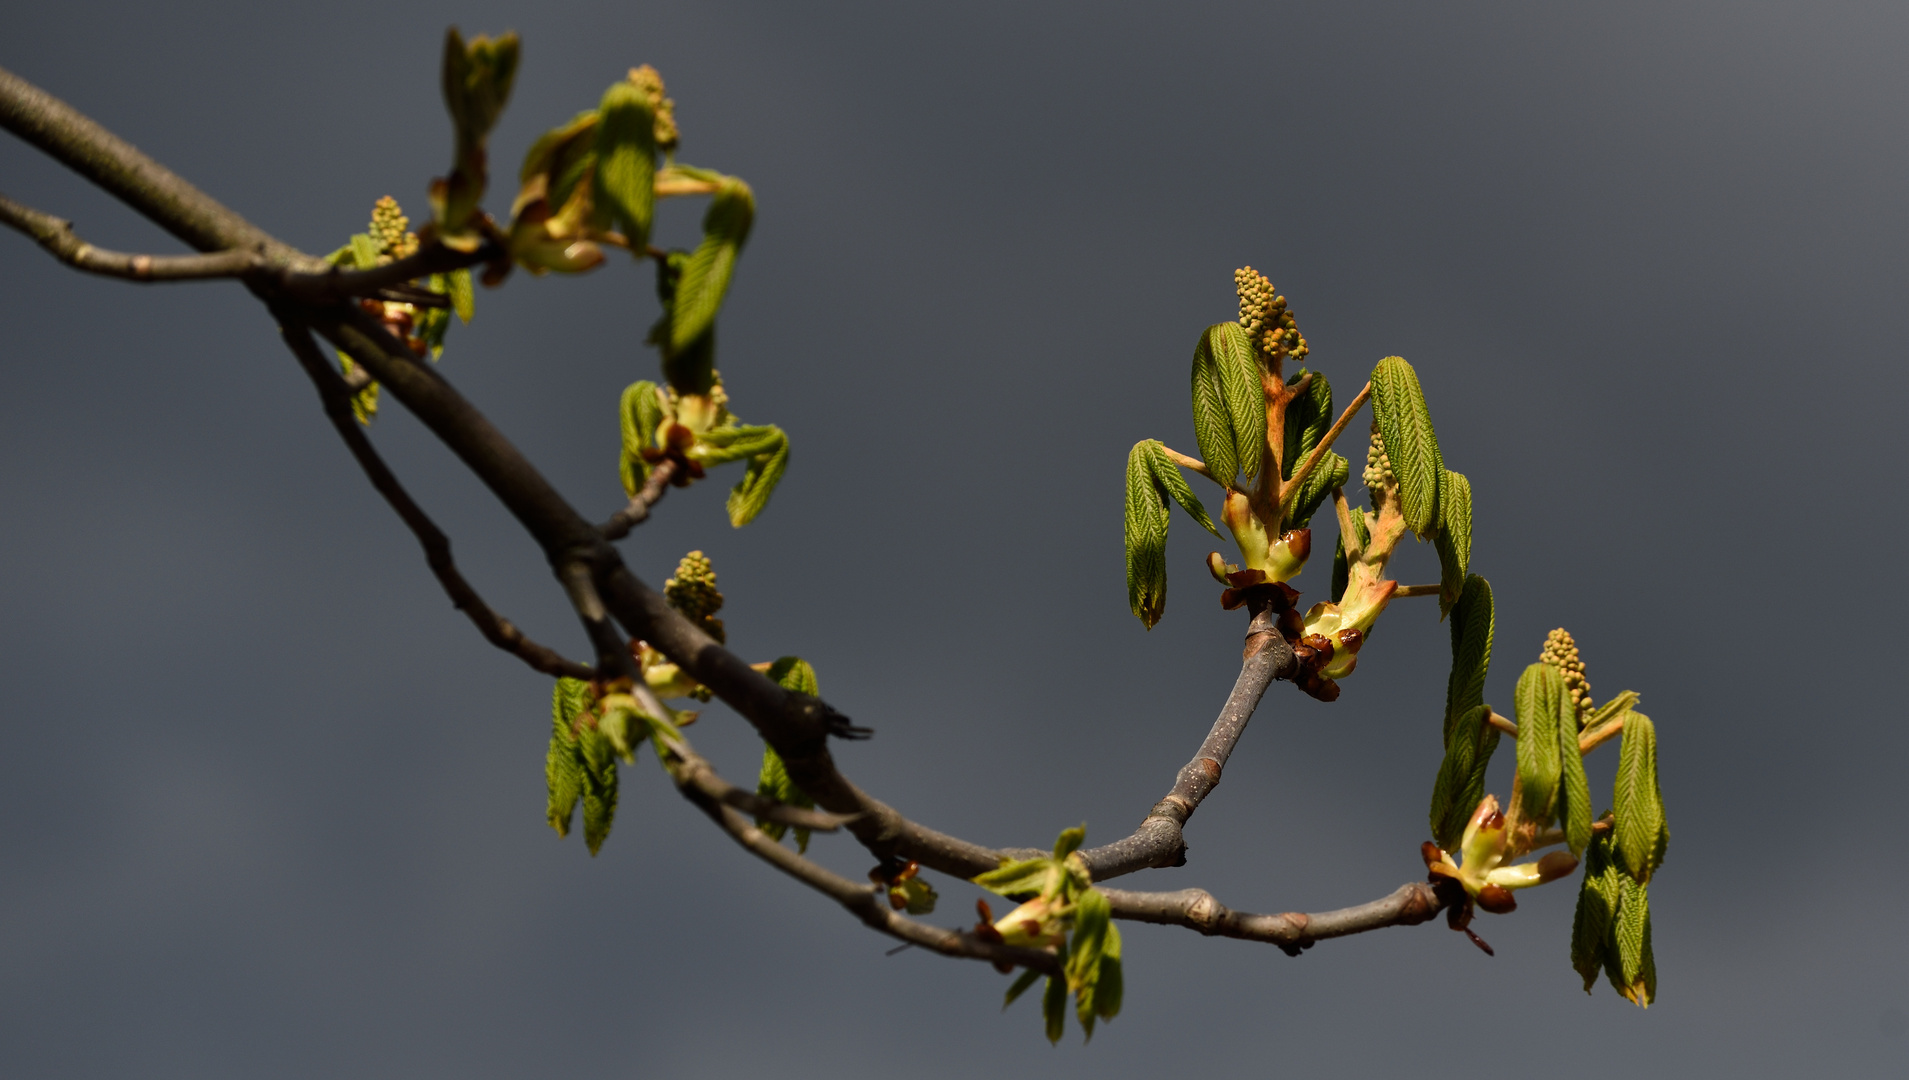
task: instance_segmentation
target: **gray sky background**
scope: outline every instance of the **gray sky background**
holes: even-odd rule
[[[14,234],[0,237],[0,912],[0,1071],[13,1076],[1151,1076],[1197,1064],[1217,1075],[1742,1075],[1900,1076],[1909,1048],[1902,789],[1901,407],[1909,12],[1891,4],[1211,5],[364,4],[44,4],[8,12],[0,63],[68,100],[291,243],[329,251],[389,192],[418,218],[450,150],[435,74],[443,26],[525,34],[519,86],[493,144],[498,173],[635,63],[658,65],[679,105],[684,159],[747,177],[761,212],[723,318],[720,360],[740,415],[790,431],[792,472],[758,524],[729,529],[719,482],[672,496],[624,550],[653,585],[692,547],[714,556],[740,652],[810,657],[827,698],[879,735],[839,753],[849,775],[922,821],[987,843],[1040,844],[1084,818],[1091,843],[1124,834],[1170,784],[1232,682],[1240,629],[1198,567],[1209,538],[1176,514],[1167,619],[1149,635],[1126,611],[1119,540],[1122,455],[1142,436],[1191,445],[1185,366],[1198,331],[1233,314],[1230,271],[1248,262],[1273,276],[1343,399],[1384,354],[1410,358],[1424,381],[1447,459],[1477,491],[1476,565],[1499,596],[1495,701],[1558,624],[1577,634],[1599,699],[1633,687],[1658,723],[1673,845],[1653,893],[1661,1003],[1640,1013],[1602,985],[1587,999],[1566,960],[1574,884],[1526,893],[1515,915],[1482,920],[1495,960],[1436,924],[1322,944],[1302,957],[1168,928],[1127,927],[1127,1011],[1091,1042],[1046,1046],[1032,999],[1000,1014],[1005,979],[984,966],[904,952],[730,845],[640,760],[601,858],[542,824],[548,682],[486,646],[439,593],[412,541],[351,465],[260,307],[233,284],[141,288],[74,274]],[[1313,910],[1371,899],[1418,875],[1449,649],[1429,600],[1396,605],[1334,706],[1276,685],[1191,832],[1192,864],[1123,881],[1141,889],[1202,885],[1243,910]],[[453,332],[442,368],[589,513],[617,506],[615,395],[653,372],[651,276],[620,263],[584,280],[515,278]],[[373,431],[490,601],[543,640],[583,650],[537,551],[485,493],[395,405]],[[18,142],[0,138],[0,191],[68,218],[103,246],[172,251],[174,243]],[[733,780],[753,777],[760,744],[720,706],[690,733]],[[870,861],[846,839],[818,840],[819,858],[854,875]],[[944,924],[969,921],[974,888],[940,879]],[[700,207],[670,206],[662,237],[689,244]],[[1400,577],[1436,576],[1427,545],[1404,552]],[[1593,788],[1607,794],[1614,754],[1593,757]],[[1324,591],[1324,558],[1297,584]]]

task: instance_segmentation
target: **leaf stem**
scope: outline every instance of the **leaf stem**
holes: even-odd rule
[[[1205,464],[1200,460],[1181,453],[1161,444],[1163,451],[1176,465],[1191,470],[1226,490],[1246,494],[1235,486],[1216,479]]]
[[[1621,733],[1624,727],[1624,717],[1621,713],[1619,716],[1580,736],[1578,743],[1581,756],[1587,754],[1598,746]]]
[[[1494,711],[1488,710],[1486,721],[1492,726],[1515,740],[1518,736],[1518,726],[1514,721],[1499,714]]]

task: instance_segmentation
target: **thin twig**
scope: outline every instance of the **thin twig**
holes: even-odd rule
[[[365,436],[350,408],[351,393],[331,367],[305,327],[282,316],[281,328],[285,341],[317,387],[327,415],[372,484],[415,535],[425,552],[428,564],[457,609],[463,611],[490,643],[519,657],[534,669],[549,675],[588,679],[595,678],[596,669],[567,659],[527,637],[508,620],[491,609],[461,575],[452,559],[449,540],[408,494]]]
[[[1348,908],[1313,914],[1289,913],[1270,915],[1234,911],[1221,904],[1207,891],[1195,888],[1171,892],[1150,893],[1107,888],[1099,890],[1108,898],[1114,918],[1187,927],[1209,936],[1222,936],[1271,943],[1293,956],[1319,940],[1350,935],[1392,926],[1421,924],[1431,919],[1445,906],[1433,886],[1421,881],[1404,885],[1382,899]]]
[[[1439,594],[1441,587],[1438,583],[1431,583],[1398,587],[1391,595],[1393,599],[1421,596],[1435,596]]]
[[[1595,728],[1582,734],[1579,739],[1578,743],[1581,756],[1590,752],[1598,746],[1621,733],[1624,727],[1624,713]]]
[[[651,469],[644,485],[625,507],[599,526],[598,530],[606,540],[613,541],[623,538],[636,526],[647,520],[652,508],[666,494],[669,483],[676,473],[677,464],[674,459],[665,459]]]
[[[1303,464],[1293,474],[1292,478],[1281,488],[1278,503],[1282,522],[1292,499],[1308,478],[1318,463],[1343,431],[1352,417],[1367,401],[1371,392],[1371,385],[1368,381],[1312,451]]]
[[[234,249],[195,255],[159,255],[122,253],[97,248],[77,237],[70,221],[41,212],[0,195],[0,222],[26,234],[59,260],[82,271],[139,282],[198,280],[239,277],[255,265],[258,252]]]
[[[1518,737],[1518,727],[1515,722],[1489,709],[1486,718],[1486,722],[1503,733],[1515,739]]]

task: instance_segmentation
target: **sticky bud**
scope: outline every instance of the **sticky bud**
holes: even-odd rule
[[[1541,882],[1550,882],[1567,876],[1576,870],[1579,863],[1578,858],[1567,851],[1556,851],[1548,854],[1539,860],[1538,867]]]
[[[1477,893],[1477,904],[1480,909],[1496,914],[1507,914],[1515,910],[1517,905],[1515,898],[1509,890],[1494,884],[1486,884]]]

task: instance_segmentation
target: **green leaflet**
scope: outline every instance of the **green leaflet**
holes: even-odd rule
[[[380,386],[375,382],[369,382],[352,397],[351,405],[354,416],[363,425],[369,426],[378,411]],[[343,374],[348,377],[357,367],[349,355],[339,350],[337,354]]]
[[[1111,924],[1111,908],[1103,893],[1091,888],[1084,891],[1076,902],[1073,928],[1065,970],[1068,984],[1076,997],[1076,1016],[1090,1040],[1098,1019],[1109,1019],[1119,1011],[1119,998],[1124,988],[1120,984],[1118,931]],[[1107,950],[1111,943],[1114,952],[1112,985],[1102,985],[1109,969]],[[1112,991],[1104,997],[1103,990]]]
[[[1286,405],[1280,479],[1288,481],[1330,428],[1334,420],[1332,391],[1329,382],[1322,373],[1300,368],[1288,381],[1289,387],[1310,373],[1312,379],[1306,392],[1291,399]]]
[[[1308,527],[1311,518],[1323,504],[1333,489],[1343,487],[1349,478],[1349,461],[1334,451],[1327,451],[1294,497],[1286,516],[1283,527],[1291,529]]]
[[[458,268],[445,276],[449,298],[458,317],[463,323],[468,324],[474,315],[474,294],[469,268]]]
[[[1084,843],[1085,829],[1085,824],[1063,830],[1058,836],[1053,851],[1053,858],[1057,861],[1064,860]]]
[[[1005,995],[1003,1009],[1009,1006],[1039,979],[1040,971],[1033,969],[1026,969],[1011,985]]]
[[[1647,884],[1655,870],[1662,862],[1669,837],[1658,783],[1654,726],[1647,716],[1633,711],[1625,716],[1621,750],[1614,790],[1616,860],[1626,873],[1639,884]]]
[[[614,747],[609,738],[587,722],[579,729],[578,754],[580,766],[585,841],[593,857],[598,853],[612,826],[618,799],[618,777]]]
[[[379,265],[380,249],[378,242],[367,233],[360,233],[351,235],[350,242],[351,255],[356,270],[368,270]]]
[[[1483,797],[1486,770],[1502,734],[1485,720],[1490,711],[1489,705],[1478,704],[1465,712],[1453,726],[1435,783],[1429,817],[1434,840],[1442,850],[1455,850],[1471,814]]]
[[[1450,747],[1452,730],[1461,715],[1481,703],[1489,667],[1494,629],[1494,603],[1490,582],[1477,575],[1470,575],[1450,624],[1453,664],[1449,678],[1445,723],[1445,745]]]
[[[443,342],[452,318],[451,310],[440,308],[425,308],[418,311],[415,317],[415,333],[418,339],[426,343],[431,359],[435,361],[440,358],[444,348]],[[428,287],[431,291],[443,294],[448,292],[449,284],[444,274],[432,274],[428,279]]]
[[[596,128],[593,200],[599,221],[622,229],[633,253],[638,259],[645,256],[653,213],[656,145],[654,113],[646,91],[626,79],[611,86],[602,97],[599,107],[600,121]]]
[[[495,39],[482,35],[465,42],[453,27],[448,33],[441,75],[443,96],[461,137],[480,141],[490,132],[510,95],[519,58],[519,39],[515,33],[507,33]]]
[[[1343,534],[1336,541],[1331,590],[1332,602],[1341,603],[1349,581],[1349,568]],[[1369,528],[1363,510],[1349,507],[1349,517],[1362,547],[1370,542]],[[1452,715],[1448,706],[1448,717]]]
[[[733,424],[703,433],[698,440],[708,449],[698,450],[697,459],[710,466],[775,452],[776,447],[786,442],[786,435],[776,426]]]
[[[1588,784],[1578,743],[1575,707],[1567,694],[1560,694],[1558,732],[1561,775],[1558,797],[1558,817],[1566,837],[1567,845],[1573,854],[1580,854],[1590,841],[1592,834],[1592,814]]]
[[[815,807],[813,799],[789,778],[785,764],[773,748],[765,743],[757,794],[787,804],[807,809]],[[813,667],[799,657],[785,656],[774,662],[767,673],[768,677],[786,690],[815,696],[820,693]],[[780,841],[789,827],[780,823],[757,819],[758,828],[773,839]],[[797,828],[795,834],[798,850],[805,853],[810,836],[810,830]]]
[[[1231,486],[1239,470],[1239,460],[1233,425],[1229,415],[1215,342],[1221,327],[1234,324],[1218,324],[1203,333],[1197,343],[1192,363],[1192,409],[1196,438],[1209,473],[1223,486]]]
[[[764,509],[786,469],[789,455],[788,440],[779,428],[770,428],[777,435],[770,448],[750,458],[744,476],[728,495],[726,507],[733,527],[739,528],[749,523]]]
[[[1000,866],[971,879],[974,884],[1007,897],[1014,898],[1046,892],[1058,872],[1053,861],[1045,858],[1022,860],[1004,860]]]
[[[578,140],[578,136],[592,130],[601,119],[598,110],[586,110],[576,114],[571,120],[540,135],[527,150],[520,171],[520,182],[527,183],[540,174],[558,174],[564,171],[565,162],[560,160],[559,154],[581,144],[594,159],[594,140]],[[553,210],[560,208],[568,194],[568,189],[560,193],[553,188],[547,195]]]
[[[678,352],[705,334],[713,324],[727,290],[738,254],[750,231],[754,212],[753,192],[742,180],[678,165],[680,170],[714,179],[719,185],[703,220],[704,238],[684,265],[676,290],[671,316],[670,349]]]
[[[1445,471],[1428,410],[1416,372],[1402,357],[1383,358],[1371,376],[1372,405],[1387,453],[1400,485],[1402,511],[1407,527],[1422,538],[1431,537],[1439,523],[1439,506]]]
[[[631,384],[622,394],[619,405],[621,438],[620,473],[627,494],[634,497],[640,485],[639,477],[647,477],[649,466],[641,456],[641,450],[654,446],[656,432],[665,416],[655,383],[645,380]]]
[[[1165,500],[1155,480],[1149,451],[1144,441],[1130,451],[1126,474],[1125,523],[1126,574],[1130,608],[1149,630],[1163,616],[1167,585],[1165,554],[1169,515]]]
[[[1221,535],[1176,464],[1166,454],[1164,445],[1157,440],[1144,440],[1136,445],[1131,453],[1145,453],[1152,476],[1158,489],[1169,497],[1208,531],[1217,537]]]
[[[1656,975],[1652,945],[1647,886],[1620,874],[1617,880],[1620,897],[1611,932],[1611,941],[1606,953],[1606,973],[1613,986],[1628,999],[1646,1009],[1656,998]]]
[[[1518,732],[1516,743],[1518,779],[1521,785],[1519,818],[1542,826],[1552,821],[1562,766],[1560,754],[1559,720],[1565,697],[1562,678],[1556,667],[1534,662],[1520,677],[1515,692]]]
[[[1042,1007],[1046,1036],[1051,1044],[1057,1044],[1064,1035],[1067,988],[1065,980],[1049,977],[1043,999]]]
[[[1207,333],[1234,439],[1235,455],[1240,471],[1249,479],[1257,476],[1264,458],[1267,435],[1265,393],[1261,377],[1260,363],[1244,328],[1236,322],[1215,324]]]
[[[1466,584],[1472,545],[1472,496],[1469,480],[1462,474],[1446,469],[1440,504],[1440,527],[1435,543],[1441,567],[1440,612],[1442,620],[1458,601]]]
[[[1571,950],[1572,965],[1582,978],[1585,991],[1589,995],[1600,971],[1606,966],[1612,932],[1621,894],[1618,871],[1611,854],[1611,835],[1607,833],[1593,839],[1586,851],[1582,882],[1574,917]]]
[[[552,707],[552,733],[546,757],[546,777],[548,793],[547,821],[560,837],[567,836],[575,807],[582,793],[581,765],[575,722],[578,715],[587,709],[590,701],[590,685],[580,680],[559,677],[553,690]]]
[[[1121,936],[1117,926],[1110,922],[1102,950],[1098,981],[1094,996],[1094,1006],[1096,1014],[1100,1019],[1110,1020],[1120,1012],[1124,997],[1124,973]]]

